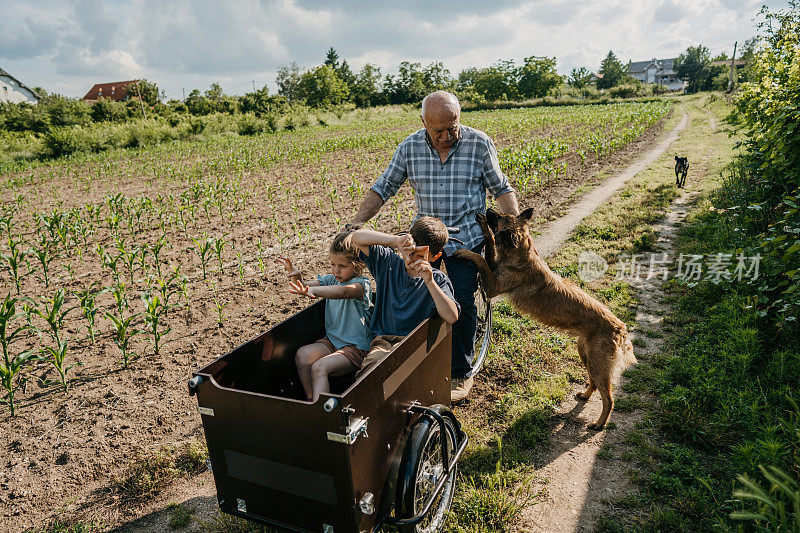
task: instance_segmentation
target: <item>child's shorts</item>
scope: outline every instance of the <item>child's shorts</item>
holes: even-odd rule
[[[316,342],[324,345],[333,352],[341,352],[356,368],[360,368],[367,353],[367,351],[359,349],[354,345],[347,345],[338,350],[334,346],[330,340],[326,337],[324,337],[316,341]]]

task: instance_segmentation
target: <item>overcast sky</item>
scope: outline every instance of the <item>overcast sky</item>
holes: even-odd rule
[[[266,84],[275,92],[275,72],[280,65],[294,61],[305,68],[321,64],[330,45],[356,70],[368,62],[378,65],[383,74],[395,72],[400,61],[443,62],[454,76],[463,68],[488,66],[499,59],[521,60],[530,55],[556,56],[558,71],[565,74],[578,65],[595,70],[610,49],[623,61],[675,57],[690,45],[705,44],[714,56],[720,52],[732,53],[734,41],[742,42],[756,33],[757,13],[764,2],[773,9],[785,8],[786,1],[738,0],[619,0],[598,1],[462,0],[454,3],[411,0],[392,2],[349,0],[118,0],[0,0],[0,66],[29,86],[38,86],[70,96],[83,96],[94,83],[146,78],[155,81],[172,98],[196,88],[204,90],[213,82],[219,82],[227,94],[241,94]]]

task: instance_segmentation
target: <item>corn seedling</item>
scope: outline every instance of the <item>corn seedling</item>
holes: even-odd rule
[[[182,294],[188,300],[185,287],[186,278],[180,274],[181,264],[173,269],[168,279],[158,278],[156,281],[158,286],[157,290],[162,302],[164,306],[164,310],[165,316],[169,309],[177,306],[178,302],[171,304],[170,299],[177,294],[179,301]]]
[[[62,330],[66,316],[70,311],[74,310],[76,306],[64,308],[66,297],[66,293],[63,288],[58,290],[52,298],[43,300],[44,311],[38,308],[34,309],[33,312],[42,318],[50,326],[50,334],[57,344],[61,343],[60,331]]]
[[[147,262],[147,258],[150,253],[148,247],[143,245],[144,246],[137,247],[134,251],[136,257],[136,261],[139,267],[142,274],[143,278],[149,279],[149,266]]]
[[[13,211],[9,208],[3,208],[0,212],[0,232],[5,231],[7,234],[9,241],[12,237],[12,231],[14,220]]]
[[[212,281],[211,288],[212,286],[213,297],[215,305],[215,311],[217,315],[217,323],[219,327],[223,327],[225,317],[224,310],[227,306],[227,304],[221,301],[217,291],[216,286]]]
[[[193,239],[195,246],[195,251],[198,255],[200,259],[203,275],[203,280],[207,279],[207,263],[211,253],[213,244],[213,239],[207,237],[204,242],[194,238]]]
[[[121,351],[123,366],[127,368],[129,361],[138,357],[131,352],[131,339],[137,334],[141,332],[133,327],[134,319],[138,318],[138,315],[132,315],[126,318],[122,314],[118,317],[106,312],[106,316],[112,323],[114,329],[112,337],[115,343]]]
[[[46,288],[49,286],[49,271],[50,263],[53,259],[50,242],[46,241],[41,241],[39,247],[33,246],[31,250],[33,254],[40,262],[43,279]]]
[[[0,258],[4,261],[6,269],[9,271],[14,281],[17,294],[19,294],[22,280],[27,274],[23,274],[21,268],[24,263],[27,263],[26,259],[27,253],[20,248],[20,242],[13,241],[9,236],[9,254],[7,255],[0,253]]]
[[[225,233],[223,236],[212,239],[213,245],[213,250],[218,260],[220,268],[220,273],[224,275],[224,271],[223,260],[222,255],[225,244]]]
[[[165,302],[160,299],[158,295],[153,295],[149,297],[142,295],[142,300],[145,305],[145,309],[143,316],[147,329],[153,338],[154,355],[159,355],[160,351],[161,339],[171,331],[171,328],[161,329],[162,321],[162,316],[167,311]]]
[[[166,240],[162,237],[155,243],[151,246],[150,251],[151,255],[153,256],[157,274],[158,278],[162,277],[161,263],[160,256],[161,251],[166,244]]]
[[[96,315],[98,308],[95,304],[97,296],[107,291],[107,289],[97,290],[94,288],[99,286],[99,282],[95,281],[88,288],[77,291],[73,293],[78,299],[83,315],[87,322],[87,330],[92,342],[95,343],[95,334],[94,330]]]
[[[120,281],[118,269],[118,265],[120,257],[116,256],[113,257],[105,251],[105,249],[102,245],[98,244],[97,249],[98,255],[100,256],[102,265],[110,271],[113,279],[115,283],[119,283]]]
[[[42,358],[49,360],[51,364],[55,367],[59,375],[60,381],[65,391],[68,390],[68,381],[66,375],[74,366],[83,364],[78,361],[65,367],[65,361],[67,357],[68,349],[68,344],[66,340],[58,342],[56,347],[46,346],[41,350]]]
[[[0,343],[3,358],[0,362],[0,382],[6,391],[6,397],[4,401],[9,407],[11,416],[15,415],[14,392],[15,384],[13,380],[24,364],[33,357],[33,353],[30,349],[13,355],[11,344],[24,332],[30,328],[26,325],[16,326],[12,324],[19,315],[15,312],[18,299],[7,295],[0,308]]]
[[[259,237],[256,242],[257,252],[258,268],[261,273],[262,277],[265,275],[266,267],[263,255],[262,242]]]

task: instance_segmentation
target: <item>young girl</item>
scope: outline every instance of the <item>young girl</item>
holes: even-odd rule
[[[371,339],[368,328],[372,311],[370,280],[360,275],[365,265],[358,258],[358,249],[352,242],[352,232],[337,234],[330,247],[331,274],[317,276],[317,280],[304,282],[300,271],[294,267],[289,259],[280,257],[288,273],[292,293],[313,298],[319,297],[328,299],[325,309],[325,337],[298,349],[296,359],[300,379],[308,401],[316,401],[321,393],[330,391],[328,376],[345,375],[360,368],[364,357],[368,351]]]

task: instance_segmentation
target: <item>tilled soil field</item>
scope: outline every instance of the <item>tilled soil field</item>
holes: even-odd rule
[[[328,241],[354,213],[365,192],[389,161],[396,143],[417,127],[412,119],[382,131],[381,125],[357,124],[349,135],[316,129],[254,139],[229,138],[105,154],[40,166],[0,178],[3,194],[0,215],[0,297],[19,298],[5,335],[20,326],[27,326],[9,346],[9,358],[30,349],[34,354],[7,383],[14,390],[14,417],[5,405],[0,424],[0,531],[42,530],[55,523],[91,522],[109,526],[138,515],[146,502],[174,476],[190,474],[203,466],[203,437],[195,400],[187,395],[186,381],[193,371],[309,304],[289,293],[278,255],[287,254],[307,276],[326,272]],[[567,170],[526,190],[520,204],[535,207],[540,218],[555,213],[579,186],[592,182],[597,174],[637,155],[661,130],[663,115],[636,140],[602,156],[582,161],[569,149],[556,162]],[[406,184],[373,223],[377,229],[392,232],[406,228],[414,216],[413,194]],[[499,150],[519,144],[521,137],[553,136],[553,125],[534,124],[528,129],[495,132]],[[146,320],[146,301],[161,298],[150,316],[158,318],[159,349],[156,353],[152,322]],[[94,340],[89,334],[87,314],[95,316]],[[169,468],[149,470],[146,466],[168,461]],[[513,116],[538,113],[534,110],[515,110]],[[76,364],[66,371],[66,388],[58,372]],[[364,141],[330,143],[348,137]],[[54,363],[56,353],[63,355],[63,364]]]

